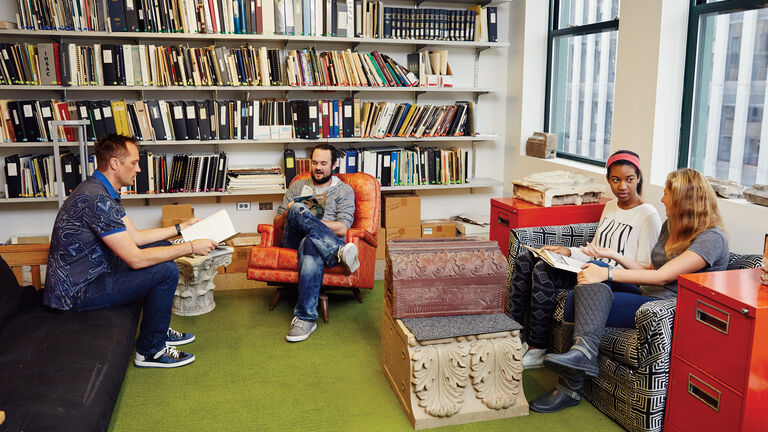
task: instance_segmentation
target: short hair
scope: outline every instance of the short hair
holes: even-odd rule
[[[606,174],[606,178],[608,178],[610,174],[611,167],[624,165],[634,167],[636,174],[639,178],[636,189],[638,195],[642,195],[643,178],[640,167],[629,161],[620,159],[613,162],[607,168]],[[634,152],[627,150],[619,150],[614,153],[610,156],[612,157],[618,154],[628,154],[637,157],[639,160],[639,155]]]
[[[101,169],[105,169],[108,165],[111,158],[117,158],[123,161],[128,152],[127,143],[130,143],[138,147],[138,141],[135,137],[131,137],[117,134],[110,134],[99,139],[95,145],[95,154],[97,162],[97,166]]]
[[[333,165],[337,162],[338,156],[338,151],[333,145],[326,143],[321,143],[311,148],[313,149],[309,153],[311,159],[316,149],[317,150],[327,150],[331,152],[331,164]]]

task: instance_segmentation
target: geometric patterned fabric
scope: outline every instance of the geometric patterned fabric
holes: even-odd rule
[[[672,343],[672,335],[676,299],[652,300],[642,305],[635,315],[635,328],[630,329],[606,327],[601,339],[599,350],[599,376],[585,380],[583,396],[606,415],[631,432],[662,431],[663,425]],[[586,244],[594,235],[597,223],[511,229],[508,254],[508,281],[511,281],[515,259],[522,243],[536,248],[548,244],[570,247]],[[561,290],[558,294],[558,303],[554,313],[555,322],[552,330],[550,352],[566,352],[572,345],[573,324],[563,321],[564,303],[568,290]],[[762,255],[741,255],[731,253],[727,270],[760,267]]]

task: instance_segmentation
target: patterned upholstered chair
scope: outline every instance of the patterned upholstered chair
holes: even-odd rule
[[[670,363],[673,325],[676,301],[669,299],[646,302],[637,312],[635,318],[636,327],[632,329],[615,328],[607,327],[603,335],[599,351],[600,372],[598,377],[587,379],[583,392],[586,399],[608,416],[625,428],[631,431],[662,431]],[[592,238],[596,229],[596,223],[557,226],[511,229],[508,253],[508,288],[510,284],[515,260],[522,243],[537,248],[547,244],[570,247],[584,244]],[[558,295],[558,304],[555,311],[555,324],[552,331],[550,352],[563,352],[571,348],[573,325],[563,320],[565,298],[568,292],[563,289]],[[728,269],[754,268],[760,266],[762,256],[731,254]]]
[[[342,181],[353,188],[355,196],[355,216],[352,226],[347,232],[346,242],[353,242],[357,247],[360,266],[355,272],[350,274],[342,265],[325,270],[322,283],[323,291],[333,289],[351,289],[357,299],[362,303],[361,288],[373,289],[378,229],[380,225],[380,208],[381,204],[380,185],[377,179],[365,173],[336,174]],[[295,286],[298,282],[298,259],[296,250],[279,247],[283,229],[274,225],[259,224],[257,229],[261,236],[261,244],[251,248],[247,279],[269,282],[278,285],[289,285]],[[327,296],[321,292],[320,305],[324,320],[328,323],[328,309]],[[277,289],[270,306],[271,311],[280,299],[281,289]],[[309,173],[302,173],[295,177],[293,181],[309,178]]]

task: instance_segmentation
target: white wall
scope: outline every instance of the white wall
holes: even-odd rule
[[[676,168],[680,128],[681,106],[688,10],[688,2],[655,0],[622,0],[620,16],[616,73],[615,104],[612,131],[611,150],[628,149],[640,154],[645,177],[644,198],[658,208],[662,215],[664,209],[660,202],[666,174]],[[568,168],[600,179],[604,179],[604,169],[561,159],[543,160],[525,156],[521,149],[526,139],[534,132],[543,129],[543,97],[545,86],[546,38],[549,2],[534,0],[516,0],[511,8],[525,15],[524,26],[520,27],[519,17],[511,17],[512,40],[520,38],[521,54],[510,49],[510,62],[522,69],[522,83],[509,86],[510,90],[508,112],[516,117],[509,119],[505,177],[505,194],[511,194],[511,186],[507,180],[524,177],[532,172]],[[740,200],[719,199],[720,209],[724,219],[732,251],[744,253],[762,253],[764,235],[768,230],[762,222],[768,215],[768,209]]]
[[[477,176],[503,179],[505,166],[503,157],[505,150],[506,123],[501,120],[507,117],[506,111],[509,104],[506,98],[507,74],[493,66],[507,64],[508,51],[502,47],[481,52],[478,86],[497,88],[498,92],[480,96],[477,106],[477,131],[483,133],[493,133],[499,136],[497,140],[477,143]],[[139,228],[159,227],[161,214],[160,206],[164,204],[192,203],[197,216],[204,217],[223,207],[229,211],[236,228],[242,232],[255,232],[258,223],[270,223],[275,211],[258,211],[258,202],[272,202],[275,209],[282,196],[252,196],[235,198],[212,198],[145,200],[125,200],[124,204],[129,215]],[[477,214],[490,214],[490,198],[504,195],[501,186],[492,188],[418,191],[422,199],[422,218],[443,218],[462,213]],[[25,204],[0,204],[0,243],[17,234],[49,234],[57,211],[55,203],[29,203]],[[474,50],[465,48],[449,49],[449,62],[454,72],[455,87],[473,87]],[[273,146],[266,150],[241,151],[234,160],[239,161],[244,157],[250,163],[265,165],[279,164],[282,146]],[[426,94],[419,97],[418,103],[448,104],[458,100],[470,100],[471,94],[458,93],[437,95]],[[210,98],[210,92],[203,95],[184,92],[146,92],[145,98],[190,99]],[[58,93],[13,91],[2,94],[0,98],[16,99],[33,98],[62,98]],[[15,21],[16,0],[0,0],[0,20]],[[393,93],[363,93],[359,96],[364,100],[412,100],[410,95],[397,95]],[[382,49],[404,65],[409,48],[389,46]],[[48,149],[3,149],[0,143],[0,166],[3,156],[15,153],[48,153]],[[69,92],[72,99],[110,99],[115,95]],[[236,211],[236,201],[251,201],[251,211]],[[505,25],[499,25],[499,41],[508,41],[510,33]],[[309,98],[342,98],[345,94],[331,94],[313,93]],[[187,151],[212,151],[210,146],[197,146],[183,149]],[[508,16],[509,4],[499,4],[500,17]],[[175,147],[153,151],[164,152],[183,151],[182,147]],[[365,52],[379,47],[363,44],[358,49]],[[135,100],[136,94],[121,93],[118,97]],[[256,98],[280,95],[259,93],[250,94]],[[339,49],[340,45],[318,46],[318,49]],[[291,145],[298,153],[308,145]],[[221,146],[222,151],[237,151],[233,147]],[[302,94],[290,94],[289,99],[301,98]],[[456,143],[458,147],[472,146],[468,143]],[[294,44],[290,47],[306,47],[306,44]],[[229,97],[230,93],[221,93],[218,97]],[[440,3],[430,3],[430,7],[439,7]],[[457,4],[445,4],[450,8],[456,8]],[[451,143],[440,144],[447,148]],[[402,5],[413,4],[405,1]]]

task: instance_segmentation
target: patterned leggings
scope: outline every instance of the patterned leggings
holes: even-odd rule
[[[554,319],[553,315],[557,302],[557,289],[566,289],[571,290],[576,284],[576,274],[551,267],[528,250],[521,248],[514,265],[508,302],[508,310],[511,317],[519,323],[525,325],[526,313],[530,309],[529,322],[527,329],[527,342],[531,347],[540,348],[547,348],[549,344],[550,334]]]

